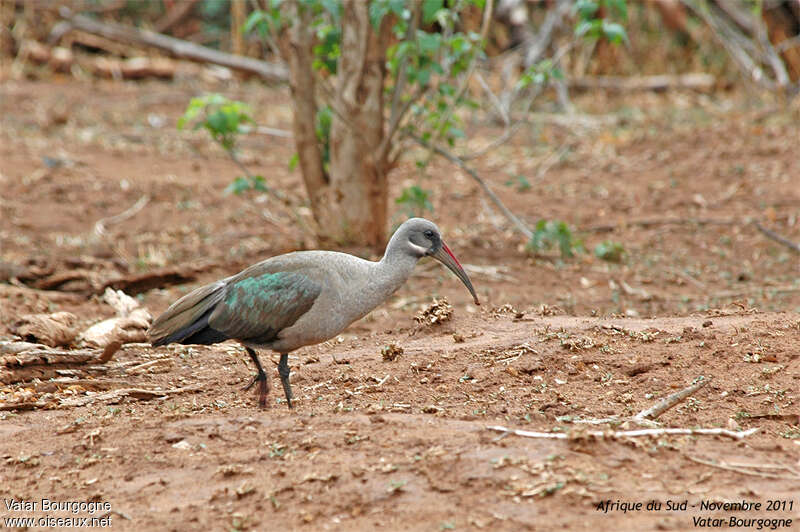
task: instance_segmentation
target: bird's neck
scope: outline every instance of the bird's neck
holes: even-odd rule
[[[400,287],[411,275],[419,259],[407,253],[393,253],[390,246],[381,260],[375,266],[376,276],[380,283],[384,285],[389,295]]]

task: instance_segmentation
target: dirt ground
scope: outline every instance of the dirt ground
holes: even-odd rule
[[[253,373],[245,353],[234,343],[209,347],[125,345],[106,366],[61,373],[61,378],[0,385],[0,517],[111,517],[114,530],[685,530],[699,527],[759,529],[759,522],[729,520],[773,518],[761,528],[796,528],[800,517],[800,292],[798,255],[757,231],[752,221],[800,242],[800,113],[744,94],[677,94],[575,95],[576,117],[540,114],[511,141],[474,164],[509,207],[532,224],[540,218],[566,220],[583,240],[587,251],[565,261],[551,251],[533,256],[466,175],[436,159],[422,175],[410,159],[393,174],[392,198],[411,183],[432,191],[433,219],[469,272],[484,305],[476,307],[459,281],[435,263],[421,263],[416,274],[391,300],[333,341],[295,351],[290,358],[297,408],[288,410],[277,387],[270,410],[258,411],[253,394],[241,390]],[[258,194],[225,197],[223,190],[240,172],[201,132],[177,132],[174,125],[190,97],[211,89],[252,103],[259,124],[290,130],[287,91],[247,83],[221,87],[188,79],[174,84],[57,80],[5,81],[0,88],[0,341],[12,339],[13,324],[22,314],[69,311],[84,327],[114,314],[97,289],[109,280],[168,270],[186,273],[191,281],[130,285],[128,291],[155,315],[188,290],[269,256],[314,245]],[[290,138],[254,135],[243,141],[242,160],[272,184],[300,202],[300,175],[287,167],[293,150]],[[641,428],[627,419],[701,377],[711,382],[657,419],[662,427],[758,431],[738,439],[720,435],[609,436],[609,432]],[[9,500],[108,502],[96,513],[9,509]],[[448,297],[454,315],[442,323],[423,326],[412,319],[433,297]],[[623,244],[626,255],[621,263],[603,262],[591,250],[605,239]],[[535,439],[493,430],[491,426],[568,435],[566,439]],[[481,148],[502,130],[476,125],[471,147]],[[121,388],[172,390],[164,396],[106,394]],[[760,509],[731,510],[707,505],[725,502],[761,503]],[[131,217],[114,218],[141,200],[145,205]],[[393,345],[403,349],[392,361],[381,353]],[[644,505],[628,511],[603,501]],[[45,407],[24,410],[14,406],[34,402]],[[593,426],[580,421],[615,418]]]

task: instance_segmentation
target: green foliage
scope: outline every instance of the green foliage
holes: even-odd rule
[[[576,252],[580,252],[584,250],[582,242],[574,235],[572,231],[566,223],[562,221],[552,220],[541,220],[535,225],[534,233],[527,246],[530,251],[536,252],[549,249],[555,246],[559,248],[562,258],[570,258],[574,256]]]
[[[578,0],[575,5],[575,9],[578,19],[575,30],[575,35],[594,40],[604,38],[613,43],[618,44],[623,42],[628,43],[628,38],[623,23],[627,22],[628,17],[626,0]],[[600,18],[601,8],[604,16]]]
[[[215,93],[211,93],[200,97],[192,98],[184,114],[177,122],[178,129],[183,129],[190,123],[194,123],[194,129],[204,128],[211,134],[212,138],[222,146],[226,151],[230,152],[234,150],[237,135],[247,131],[246,123],[255,123],[250,114],[250,107],[245,103],[228,99],[222,95]]]
[[[258,32],[259,36],[263,39],[277,34],[283,28],[283,21],[280,9],[283,0],[267,0],[267,9],[263,10],[257,10],[249,15],[243,27],[243,33],[249,33],[254,30]]]
[[[316,136],[322,148],[322,158],[324,169],[328,172],[328,168],[330,160],[330,133],[333,117],[333,109],[329,106],[323,106],[318,109],[316,119]]]
[[[522,89],[532,84],[537,85],[543,85],[547,83],[552,79],[563,79],[563,73],[549,58],[530,65],[522,74],[517,83],[517,89]]]
[[[594,249],[595,256],[605,261],[619,263],[623,261],[627,256],[627,252],[624,246],[620,243],[607,240],[597,244]]]
[[[264,177],[260,175],[251,176],[242,176],[238,177],[225,189],[225,193],[239,195],[249,190],[253,190],[263,192],[270,192]]]
[[[433,212],[433,207],[429,199],[430,192],[416,185],[412,185],[403,189],[402,194],[394,202],[403,208],[404,214],[409,217],[422,216],[425,211]]]
[[[236,157],[235,151],[237,136],[248,131],[247,123],[255,124],[250,114],[250,109],[248,105],[242,102],[231,100],[220,94],[214,93],[192,98],[183,115],[178,121],[177,125],[178,129],[184,129],[187,125],[194,123],[193,129],[205,128],[212,137],[247,174],[236,178],[225,190],[226,194],[241,194],[246,191],[251,190],[266,192],[271,192],[264,177],[260,175],[251,175]]]
[[[531,186],[530,182],[525,176],[521,175],[517,175],[512,178],[506,181],[505,185],[510,187],[515,185],[517,192],[524,192],[530,190]]]
[[[484,44],[477,33],[459,31],[460,11],[471,5],[483,8],[486,0],[420,0],[420,23],[425,27],[437,24],[430,32],[416,27],[410,32],[412,13],[411,4],[406,0],[371,0],[369,7],[370,23],[375,31],[380,31],[385,18],[391,17],[391,29],[397,42],[388,48],[386,57],[389,80],[387,92],[400,91],[399,100],[387,97],[387,102],[393,101],[410,106],[412,124],[406,124],[407,128],[428,141],[434,138],[443,140],[452,146],[456,140],[465,136],[460,118],[454,109],[462,106],[477,107],[477,103],[465,96],[465,91],[457,89],[452,82],[468,71],[473,61],[484,56]],[[316,35],[313,68],[323,76],[336,75],[338,61],[341,56],[342,20],[342,0],[300,0],[299,8],[312,13],[311,26]],[[250,14],[244,29],[249,32],[256,32],[264,39],[275,34],[280,28],[294,23],[279,8],[283,0],[268,0],[268,9]],[[323,151],[327,153],[327,135],[321,135],[317,129]]]
[[[404,79],[406,91],[425,96],[411,106],[412,115],[417,119],[416,132],[427,142],[434,137],[444,139],[451,147],[456,140],[465,136],[460,118],[453,110],[461,106],[476,107],[477,103],[468,98],[453,85],[453,81],[468,70],[474,60],[485,57],[480,35],[474,32],[456,31],[460,10],[470,5],[482,5],[483,1],[469,0],[445,2],[441,0],[426,0],[421,4],[423,25],[438,22],[438,29],[430,32],[418,28],[408,39],[410,15],[401,2],[383,0],[371,4],[374,25],[379,24],[382,17],[390,12],[397,15],[392,31],[399,41],[387,49],[387,65],[389,73],[394,82],[387,90],[392,93]],[[408,93],[403,98],[413,98]]]

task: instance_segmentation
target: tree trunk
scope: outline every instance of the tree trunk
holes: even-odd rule
[[[318,228],[318,238],[322,244],[368,246],[378,249],[386,242],[387,198],[386,160],[377,154],[384,135],[383,94],[388,26],[377,32],[371,26],[368,14],[369,3],[361,0],[345,0],[343,4],[341,54],[338,63],[332,106],[334,113],[330,133],[330,161],[326,172],[315,127],[317,110],[313,66],[313,34],[309,25],[311,14],[297,2],[293,2],[294,18],[289,47],[285,52],[288,57],[294,112],[294,133],[300,166]]]
[[[282,41],[282,53],[287,59],[290,72],[290,86],[294,109],[293,118],[293,129],[299,164],[315,220],[319,228],[329,227],[334,218],[329,199],[329,177],[324,168],[320,146],[316,134],[316,116],[317,112],[315,82],[313,68],[313,35],[310,25],[312,14],[309,9],[304,9],[297,1],[291,4],[293,18],[296,22],[290,30],[289,42]]]
[[[341,214],[337,226],[331,228],[334,236],[350,243],[379,247],[385,243],[387,214],[387,193],[386,160],[379,160],[379,147],[384,136],[383,93],[385,69],[386,31],[380,35],[373,30],[368,17],[369,4],[360,0],[344,0],[343,7],[342,54],[338,63],[334,115],[330,135],[330,168],[334,207]]]

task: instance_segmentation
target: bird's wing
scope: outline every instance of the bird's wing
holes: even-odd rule
[[[223,279],[196,289],[174,303],[160,316],[154,321],[147,333],[154,345],[161,345],[175,341],[181,341],[189,332],[184,332],[220,301],[224,294],[224,290],[227,279]]]
[[[308,276],[294,271],[265,272],[254,270],[248,275],[236,276],[226,288],[224,296],[210,316],[208,322],[210,327],[232,338],[260,343],[272,341],[281,330],[292,325],[304,314],[310,310],[322,289],[322,285]]]

